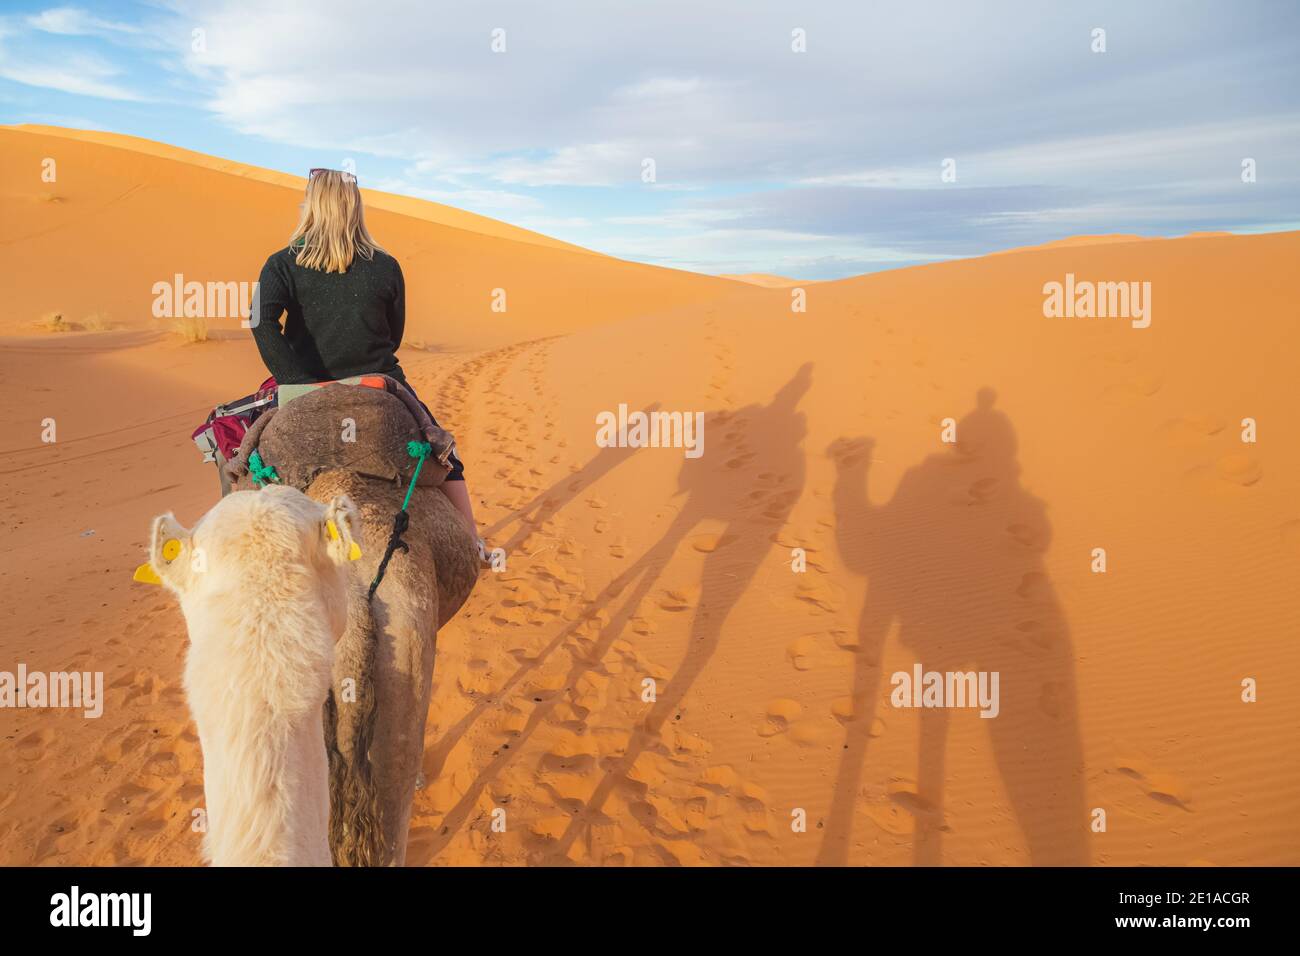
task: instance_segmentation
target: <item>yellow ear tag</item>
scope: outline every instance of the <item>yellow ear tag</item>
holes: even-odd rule
[[[327,521],[327,528],[329,535],[332,540],[340,540],[340,534],[334,521],[331,519]],[[350,546],[349,553],[349,560],[357,560],[363,555],[357,543],[353,541]]]
[[[146,562],[136,568],[132,578],[136,582],[161,585],[163,583],[150,563]],[[161,549],[162,558],[169,563],[174,560],[180,555],[182,547],[180,541],[176,539],[167,539]]]
[[[133,580],[137,582],[151,584],[162,584],[161,580],[151,566],[148,562],[138,566],[133,575]]]

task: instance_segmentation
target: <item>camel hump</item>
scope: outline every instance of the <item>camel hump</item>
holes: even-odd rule
[[[344,384],[331,384],[317,387],[281,406],[256,437],[250,432],[263,463],[275,469],[281,483],[304,490],[319,472],[339,468],[367,477],[404,483],[413,475],[417,460],[408,453],[408,442],[426,440],[419,423],[402,399],[383,389]],[[421,471],[418,485],[438,486],[450,469],[441,468],[437,460],[439,436],[434,436],[434,452]],[[450,446],[451,436],[444,432],[446,445]],[[240,450],[243,458],[251,448]]]

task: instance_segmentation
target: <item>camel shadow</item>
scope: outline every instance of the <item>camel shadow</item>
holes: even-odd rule
[[[912,817],[914,864],[940,865],[945,821],[943,795],[949,721],[974,719],[988,730],[998,773],[1034,865],[1086,865],[1088,860],[1083,764],[1077,714],[1073,652],[1067,623],[1043,561],[1052,536],[1046,506],[1020,484],[1016,434],[1007,416],[994,408],[995,393],[982,389],[975,409],[956,424],[956,444],[908,469],[887,505],[873,506],[865,493],[874,444],[870,439],[839,439],[827,450],[838,468],[834,494],[838,549],[846,569],[867,578],[867,596],[860,620],[853,679],[854,719],[849,722],[817,863],[838,866],[847,863],[862,773],[877,704],[882,698],[882,651],[889,629],[897,623],[900,642],[928,672],[999,672],[998,716],[980,720],[974,711],[929,706],[919,709],[920,737],[915,793],[903,789],[889,797]]]
[[[597,595],[580,618],[563,629],[530,663],[529,670],[575,637],[609,608],[617,607],[593,638],[582,638],[562,686],[573,688],[584,674],[596,670],[642,606],[686,536],[706,520],[725,523],[722,533],[710,541],[685,657],[666,686],[660,689],[643,723],[635,728],[624,756],[612,764],[570,826],[547,853],[557,862],[566,862],[567,848],[599,814],[602,804],[644,749],[656,745],[662,724],[677,713],[683,698],[716,649],[724,622],[770,554],[772,535],[783,526],[804,488],[804,457],[798,446],[806,434],[805,417],[796,408],[811,384],[812,366],[805,363],[777,393],[771,403],[705,413],[706,434],[724,433],[715,453],[686,461],[679,473],[678,494],[686,494],[685,502],[662,537]],[[525,742],[546,722],[564,694],[538,701],[509,749],[501,748],[444,818],[438,836],[425,848],[429,859],[437,855],[466,821],[486,788],[524,748]],[[747,496],[737,493],[736,479],[756,475],[759,485]],[[522,677],[516,674],[496,696],[500,700]],[[601,454],[595,460],[615,464],[625,458]],[[608,473],[609,467],[582,469],[587,476]]]

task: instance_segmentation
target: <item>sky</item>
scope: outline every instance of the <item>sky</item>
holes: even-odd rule
[[[973,255],[1084,234],[1179,235],[1195,231],[1265,232],[1300,228],[1300,4],[1289,0],[882,2],[875,0],[348,0],[172,0],[54,5],[0,1],[0,123],[39,123],[126,133],[301,176],[314,166],[355,169],[362,186],[444,202],[622,258],[709,273],[767,272],[814,281]],[[1245,160],[1253,160],[1254,182],[1242,182]]]

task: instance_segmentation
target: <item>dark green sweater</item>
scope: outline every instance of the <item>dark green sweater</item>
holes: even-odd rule
[[[252,332],[264,362],[279,384],[298,384],[335,380],[367,373],[384,373],[406,382],[395,355],[403,336],[405,316],[404,279],[397,260],[380,250],[369,260],[357,256],[346,273],[330,273],[298,266],[294,249],[285,248],[270,256],[261,272]],[[283,329],[279,320],[284,313]]]

